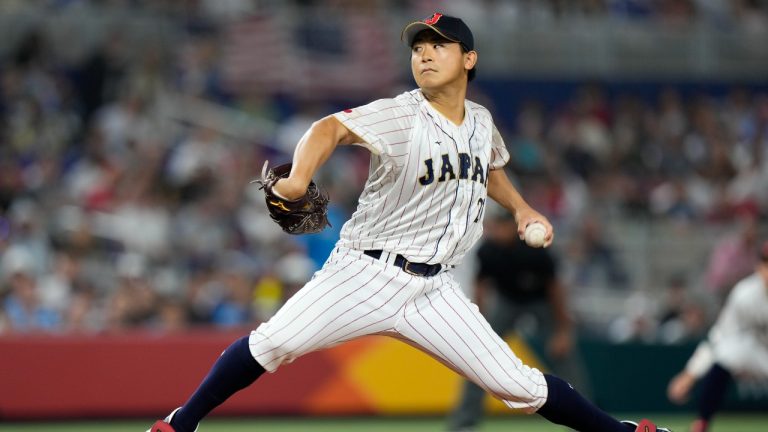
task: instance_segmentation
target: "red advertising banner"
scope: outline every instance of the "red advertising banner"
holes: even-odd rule
[[[153,416],[161,415],[184,402],[205,375],[222,350],[243,333],[193,332],[173,335],[140,333],[88,336],[21,335],[0,337],[0,420]],[[263,377],[254,385],[240,392],[216,410],[213,415],[274,415],[293,414],[312,415],[431,414],[446,412],[456,400],[461,382],[457,375],[427,355],[401,342],[385,337],[367,337],[326,350],[312,353]],[[520,342],[512,340],[516,352],[531,363],[530,351]],[[492,402],[491,410],[504,410],[500,403]]]

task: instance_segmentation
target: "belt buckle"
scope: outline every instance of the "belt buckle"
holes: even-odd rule
[[[416,276],[423,276],[423,274],[415,272],[409,268],[413,263],[412,263],[409,261],[405,260],[405,262],[402,268],[406,273]]]

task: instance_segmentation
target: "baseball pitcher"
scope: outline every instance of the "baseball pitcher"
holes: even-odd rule
[[[338,145],[361,145],[371,152],[370,172],[356,210],[342,229],[339,241],[321,270],[268,321],[226,349],[188,402],[151,427],[150,432],[192,432],[209,412],[239,390],[248,386],[266,371],[272,373],[301,355],[367,335],[388,335],[420,349],[501,400],[511,408],[542,415],[547,420],[586,432],[666,431],[647,420],[637,423],[617,421],[588,402],[564,381],[523,364],[494,331],[458,286],[451,272],[481,235],[486,200],[490,197],[513,214],[521,237],[529,224],[542,223],[545,227],[544,247],[554,240],[550,221],[529,206],[513,186],[502,168],[510,157],[488,109],[465,99],[468,84],[475,76],[478,57],[472,33],[461,19],[436,13],[429,18],[406,25],[401,36],[411,51],[411,69],[418,88],[389,99],[382,99],[323,118],[312,125],[296,147],[292,163],[266,171],[261,181],[271,216],[287,232],[295,234],[320,231],[326,224],[325,211],[328,201],[311,179]]]

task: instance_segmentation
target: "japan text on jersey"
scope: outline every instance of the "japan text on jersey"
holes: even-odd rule
[[[336,118],[365,141],[361,144],[372,152],[369,177],[359,201],[358,208],[342,230],[340,245],[360,250],[379,249],[401,254],[412,261],[456,265],[482,234],[482,218],[485,204],[489,171],[503,167],[510,157],[488,110],[470,101],[465,101],[465,118],[460,125],[453,124],[433,108],[418,89],[390,99],[382,99],[360,107],[335,114]]]

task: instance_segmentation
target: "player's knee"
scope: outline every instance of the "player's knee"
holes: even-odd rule
[[[509,407],[527,414],[535,413],[546,401],[548,393],[547,382],[544,375],[540,370],[528,366],[519,361],[513,370],[507,370],[505,376],[497,378],[499,395],[504,402]]]
[[[546,397],[542,396],[535,396],[528,395],[524,396],[516,395],[509,395],[501,401],[510,408],[518,412],[530,415],[536,413],[541,406],[543,406],[546,401]]]
[[[260,327],[252,332],[249,341],[252,355],[267,371],[274,372],[280,365],[291,362],[300,355],[299,353],[300,347],[297,338],[290,338],[284,339],[270,334],[267,329]]]
[[[515,380],[509,379],[503,381],[489,389],[489,392],[502,401],[509,407],[527,414],[535,413],[546,401],[546,384],[530,379],[525,379]]]

